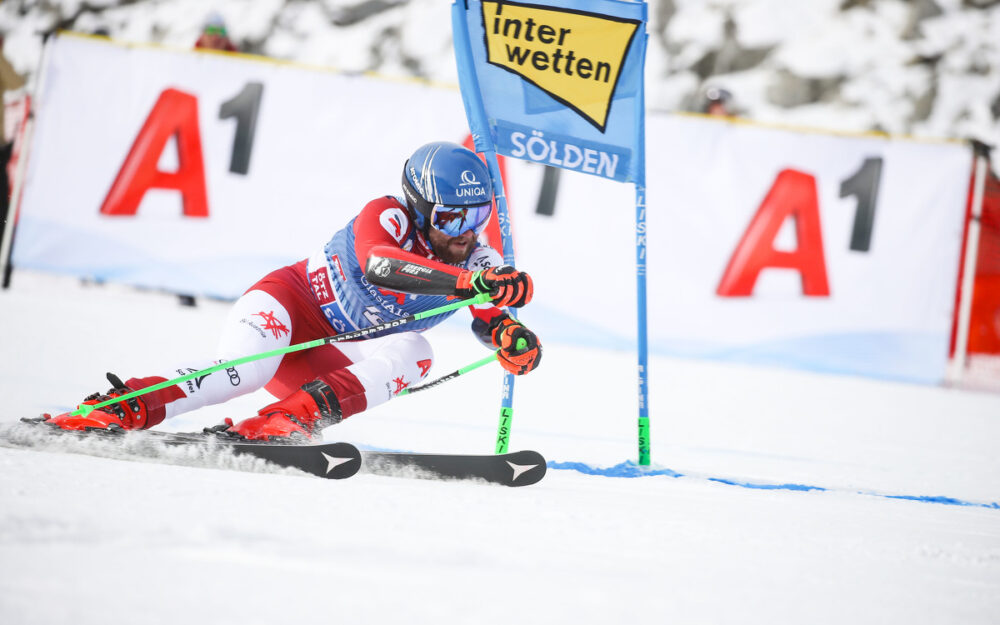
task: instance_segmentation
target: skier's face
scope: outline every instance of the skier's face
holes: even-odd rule
[[[451,237],[437,229],[430,227],[428,235],[429,240],[435,254],[446,262],[452,264],[461,263],[468,259],[477,241],[477,236],[474,231],[468,230],[456,237]]]

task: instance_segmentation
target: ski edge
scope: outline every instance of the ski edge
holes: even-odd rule
[[[512,487],[526,486],[538,483],[546,474],[547,464],[543,456],[536,451],[526,450],[495,455],[442,454],[387,451],[362,450],[363,464],[362,472],[378,475],[449,481],[480,481]]]

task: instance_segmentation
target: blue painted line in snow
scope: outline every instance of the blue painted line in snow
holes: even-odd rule
[[[641,466],[633,462],[626,462],[607,468],[599,468],[577,462],[560,462],[548,461],[547,468],[562,470],[574,470],[585,474],[612,477],[637,477],[659,475],[664,475],[668,477],[682,477],[683,475],[666,468],[659,468],[653,469]]]
[[[828,491],[829,489],[823,487],[798,484],[762,484],[747,482],[742,482],[729,479],[711,477],[707,480],[711,481],[744,488],[766,490],[772,490],[809,491]]]
[[[863,493],[870,494],[890,499],[906,500],[947,505],[974,507],[980,507],[1000,510],[1000,502],[980,503],[982,502],[971,502],[943,496],[921,496],[899,495],[892,495],[873,493]]]
[[[698,479],[697,476],[686,475],[664,467],[644,467],[630,460],[611,467],[601,468],[578,462],[562,462],[548,461],[548,468],[558,470],[572,470],[588,475],[623,478],[630,478],[654,476],[664,476],[674,478],[688,477]],[[865,491],[839,491],[889,499],[957,506],[982,508],[1000,510],[1000,502],[974,502],[943,496],[897,495]],[[780,484],[761,483],[714,477],[701,478],[709,481],[742,488],[762,490],[779,490],[803,492],[813,491],[824,492],[839,492],[835,489],[812,485],[788,483]]]

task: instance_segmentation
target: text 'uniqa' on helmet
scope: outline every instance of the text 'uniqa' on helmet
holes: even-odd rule
[[[402,186],[407,205],[419,229],[426,231],[426,226],[435,206],[456,207],[476,206],[492,202],[493,190],[488,168],[477,154],[456,143],[446,142],[433,142],[418,148],[404,164]]]

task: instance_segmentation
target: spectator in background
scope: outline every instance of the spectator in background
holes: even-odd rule
[[[701,112],[708,115],[716,116],[731,117],[736,115],[733,104],[733,96],[728,90],[715,86],[710,86],[705,90],[703,103]]]
[[[7,171],[8,164],[12,154],[13,141],[5,136],[4,113],[3,99],[5,91],[19,89],[25,85],[25,79],[17,73],[2,53],[3,47],[3,37],[0,35],[0,240],[2,240],[4,230],[6,226],[11,191]]]
[[[208,49],[232,52],[238,52],[239,50],[229,37],[224,19],[218,12],[212,12],[206,19],[202,33],[195,44],[195,49]]]
[[[239,50],[229,37],[224,18],[217,12],[211,12],[205,20],[202,32],[195,44],[195,49],[205,49],[232,52],[239,52]],[[179,303],[184,306],[196,306],[196,299],[193,295],[179,294]]]

